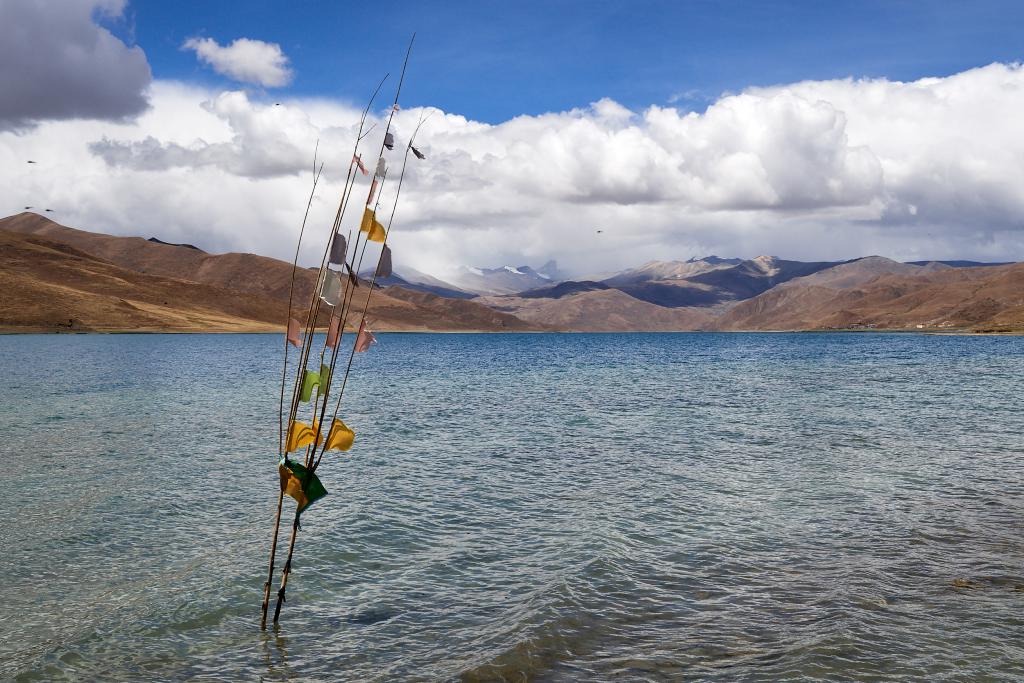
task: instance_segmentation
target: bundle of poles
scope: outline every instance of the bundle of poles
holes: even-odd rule
[[[337,418],[355,356],[367,323],[367,315],[397,207],[410,150],[424,120],[422,116],[407,144],[390,214],[383,232],[381,252],[366,291],[366,298],[361,308],[356,304],[355,295],[360,286],[358,277],[372,232],[363,233],[370,210],[374,218],[380,205],[387,173],[383,149],[393,147],[391,129],[414,40],[415,33],[409,43],[395,95],[388,117],[364,211],[363,229],[358,230],[353,244],[351,228],[346,239],[339,231],[350,199],[356,188],[357,171],[364,170],[359,152],[361,143],[376,126],[367,127],[367,116],[388,75],[381,80],[362,113],[349,168],[306,313],[300,344],[295,333],[285,336],[279,407],[279,433],[278,446],[279,468],[285,467],[292,442],[291,431],[298,417],[301,403],[310,400],[312,433],[303,455],[301,449],[296,452],[302,463],[302,469],[292,464],[304,491],[309,482],[316,481],[315,474],[332,439],[322,439],[330,400],[334,398],[333,412],[328,423],[333,425]],[[262,604],[261,629],[266,629],[272,586],[275,572],[284,498],[286,493],[284,468],[277,504],[267,577]],[[274,624],[278,623],[292,566],[303,503],[297,498],[286,558],[282,568],[273,619]],[[310,357],[313,353],[317,325],[323,312],[329,320],[327,337],[319,351],[319,383],[316,393],[304,398],[303,392]],[[323,169],[323,162],[318,166],[314,151],[313,185],[302,222],[293,262],[288,308],[288,325],[293,325],[293,308],[297,265],[310,209]],[[353,329],[361,331],[353,340],[336,395],[332,395],[331,387],[345,332],[351,320]],[[329,279],[339,276],[328,268],[339,257],[349,277],[341,277],[345,287],[333,306],[324,295]],[[285,392],[289,369],[289,344],[298,345],[299,361],[293,364],[294,382],[286,419]]]

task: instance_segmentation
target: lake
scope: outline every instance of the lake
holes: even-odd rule
[[[692,334],[380,334],[378,346],[356,357],[341,415],[358,435],[350,453],[330,453],[318,472],[330,494],[305,512],[280,628],[260,631],[259,612],[278,488],[276,441],[281,335],[51,335],[0,337],[0,441],[5,459],[0,500],[0,679],[28,681],[97,680],[432,681],[791,681],[840,680],[1003,681],[1024,676],[1024,338],[874,334]]]

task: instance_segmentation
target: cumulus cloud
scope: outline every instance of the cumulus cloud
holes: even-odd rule
[[[333,126],[317,127],[301,109],[288,106],[255,106],[244,92],[225,92],[199,105],[204,111],[223,122],[231,135],[229,140],[213,141],[197,138],[186,144],[172,141],[163,142],[149,134],[141,140],[129,141],[112,140],[105,137],[89,145],[90,151],[105,160],[109,165],[144,171],[157,171],[179,168],[215,167],[232,174],[254,178],[266,178],[296,174],[308,170],[310,153],[321,140],[325,147],[344,146],[356,131],[351,126],[342,128]],[[351,111],[342,115],[352,119]]]
[[[125,0],[34,0],[0,2],[0,130],[25,129],[40,121],[81,118],[121,119],[139,114],[147,107],[146,90],[151,81],[151,72],[145,54],[138,46],[129,47],[96,22],[96,15],[117,18],[123,12]]]
[[[229,45],[221,46],[213,38],[189,38],[181,48],[194,51],[199,59],[211,66],[213,70],[236,81],[270,87],[280,87],[288,84],[292,78],[292,72],[288,67],[288,59],[278,44],[246,38],[238,38]]]
[[[393,235],[398,271],[403,263],[440,276],[457,265],[537,264],[553,258],[576,276],[629,267],[650,259],[680,259],[712,253],[749,257],[764,253],[803,259],[841,259],[876,253],[907,260],[926,258],[1024,259],[1024,140],[1017,129],[1016,114],[1024,105],[1024,69],[1015,64],[995,64],[946,77],[906,83],[878,79],[803,82],[723,96],[700,113],[655,106],[634,112],[608,99],[572,111],[518,117],[494,126],[436,110],[403,109],[395,116],[396,151],[385,154],[393,169],[382,194],[386,206],[394,197],[394,178],[404,143],[422,114],[431,114],[416,144],[428,159],[410,161]],[[45,180],[9,175],[0,179],[18,192],[7,212],[39,202],[34,193],[50,193],[71,212],[61,217],[78,226],[195,243],[210,249],[235,249],[288,257],[309,189],[313,148],[318,139],[329,172],[317,194],[310,225],[330,225],[357,131],[360,108],[328,100],[289,100],[279,107],[253,100],[243,92],[218,92],[160,82],[153,87],[153,109],[132,124],[49,124],[6,145],[11,160],[30,142],[67,160]],[[367,158],[375,156],[383,132],[383,113],[369,121],[377,126],[361,148]],[[0,137],[0,169],[7,168],[4,138]]]

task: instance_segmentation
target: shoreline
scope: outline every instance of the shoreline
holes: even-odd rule
[[[780,330],[504,330],[482,329],[443,330],[415,329],[398,330],[378,329],[374,333],[385,334],[521,334],[525,335],[546,334],[763,334],[891,334],[935,336],[962,336],[1009,337],[1024,336],[1024,329],[996,330],[989,331],[962,329],[958,330],[939,330],[895,328],[891,329],[810,329]],[[120,330],[51,330],[43,329],[19,330],[0,328],[0,336],[39,335],[137,335],[244,334],[285,334],[285,328],[279,329],[231,330],[210,329],[206,330]],[[316,334],[326,334],[327,327],[315,329]],[[354,328],[346,333],[356,332]]]

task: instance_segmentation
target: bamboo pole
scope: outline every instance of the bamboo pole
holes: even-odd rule
[[[380,261],[383,255],[383,246],[387,246],[387,241],[397,207],[407,165],[409,153],[416,134],[423,122],[422,118],[410,139],[404,157],[395,199],[385,232],[385,238],[382,244],[382,250],[377,263],[360,319],[360,328],[365,320],[377,275],[380,265]],[[355,352],[355,344],[358,340],[358,335],[352,348],[336,403],[335,409],[332,420],[337,417],[350,372]],[[326,451],[326,443],[309,472],[314,473]]]
[[[282,606],[285,601],[287,582],[291,572],[291,566],[299,523],[299,514],[297,509],[292,528],[289,544],[289,552],[282,573],[281,583],[279,588],[273,623],[277,624]],[[385,130],[385,139],[390,130],[403,83],[406,70],[415,38],[415,33],[414,33],[408,46],[394,100],[388,119],[387,126]],[[307,471],[312,475],[313,471],[311,467],[313,463],[309,450],[307,453]],[[382,140],[379,156],[383,155],[384,145]],[[312,449],[312,453],[315,454],[317,444],[315,440]],[[342,329],[338,332],[343,331],[344,321],[342,321]],[[372,284],[371,290],[368,294],[368,299],[372,292]],[[358,279],[358,269],[355,274]],[[340,334],[339,332],[339,344],[340,346]],[[351,368],[351,360],[348,367]]]
[[[264,587],[264,594],[261,613],[261,629],[265,629],[270,594],[273,577],[277,544],[284,494],[282,489],[278,497],[270,555],[268,574]],[[286,324],[290,326],[294,287],[298,256],[311,205],[323,167],[323,162],[317,171],[316,164],[318,141],[314,155],[314,177],[311,192],[304,215],[296,248],[291,277],[287,312],[288,320]],[[282,415],[283,409],[284,391],[287,369],[289,340],[286,333],[284,344],[284,357],[282,371],[281,389],[278,413],[279,421],[279,459],[283,451],[283,420]]]
[[[325,250],[325,259],[330,250],[347,203],[346,190],[349,197],[354,186],[353,164],[363,133],[366,117],[372,104],[388,75],[387,73],[378,84],[362,113],[357,139],[353,149],[353,156],[342,192],[342,199],[332,227],[332,234]],[[271,548],[267,581],[264,587],[264,594],[261,610],[261,630],[265,628],[276,558],[276,549],[279,533],[284,493],[283,489],[279,491]],[[314,184],[307,206],[295,254],[289,292],[288,316],[290,325],[296,271],[301,242],[316,186],[323,169],[322,163],[315,177]],[[287,372],[288,340],[286,335],[285,346],[285,356],[282,371],[282,381],[278,414],[279,418],[279,460],[286,453],[283,414],[284,389]],[[303,346],[308,350],[312,337],[308,328],[303,338]],[[308,351],[300,364],[303,371],[308,355]],[[291,408],[289,414],[289,427],[294,417]],[[314,296],[318,295],[318,288],[314,288]],[[316,168],[316,152],[314,158],[314,168]],[[312,323],[315,330],[315,316]],[[296,390],[293,386],[293,400]]]

